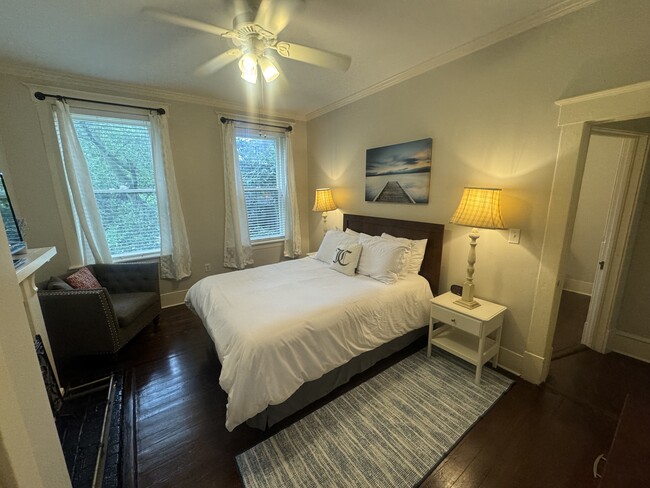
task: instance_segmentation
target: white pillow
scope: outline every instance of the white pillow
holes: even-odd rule
[[[346,234],[353,236],[359,236],[359,233],[349,228],[346,228],[345,233]]]
[[[384,232],[381,237],[387,239],[394,240],[409,245],[410,249],[410,253],[408,267],[408,273],[419,273],[423,261],[427,243],[427,239],[417,240],[413,240],[399,237],[395,237]]]
[[[398,279],[400,273],[404,266],[408,248],[405,244],[395,241],[391,241],[377,236],[373,237],[361,235],[359,241],[363,247],[358,267],[358,273],[365,275],[384,283],[389,284],[395,283]]]
[[[381,237],[390,241],[395,242],[400,242],[408,247],[408,252],[406,257],[406,261],[403,269],[400,275],[400,279],[405,278],[411,271],[411,267],[412,251],[413,241],[407,238],[395,237],[391,235],[386,233],[382,233]]]
[[[338,245],[330,267],[331,268],[349,276],[354,276],[362,250],[362,245],[358,243],[354,244]]]
[[[340,230],[329,230],[324,237],[315,258],[327,264],[331,264],[335,255],[337,247],[342,245],[355,244],[358,242],[358,238],[346,234]]]

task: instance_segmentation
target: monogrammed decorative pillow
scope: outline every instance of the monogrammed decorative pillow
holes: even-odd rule
[[[350,245],[358,243],[358,237],[346,234],[340,230],[330,230],[325,234],[315,258],[327,264],[331,264],[337,247]]]
[[[330,267],[333,269],[349,276],[353,276],[357,267],[362,249],[361,244],[350,244],[346,245],[341,245],[337,247]]]

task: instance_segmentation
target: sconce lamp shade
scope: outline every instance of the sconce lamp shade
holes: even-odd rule
[[[451,218],[450,223],[477,228],[496,229],[504,229],[505,227],[501,214],[501,189],[489,188],[483,188],[465,187],[460,204]]]
[[[332,192],[330,188],[319,188],[321,189],[316,189],[315,200],[313,211],[318,212],[326,212],[338,209],[332,197]]]

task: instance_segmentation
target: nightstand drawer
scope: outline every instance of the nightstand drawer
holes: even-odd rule
[[[436,320],[453,326],[455,328],[466,332],[476,336],[479,336],[481,332],[481,326],[482,322],[449,310],[435,304],[431,304],[431,317]]]

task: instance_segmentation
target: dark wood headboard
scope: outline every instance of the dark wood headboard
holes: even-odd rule
[[[442,245],[444,229],[444,225],[439,224],[363,216],[358,215],[344,214],[343,219],[343,230],[349,228],[354,231],[361,232],[371,235],[380,235],[385,232],[396,237],[403,237],[416,240],[423,239],[428,239],[423,263],[419,274],[427,279],[434,295],[438,294],[440,275],[440,266],[442,254]]]

